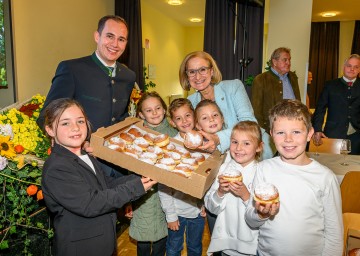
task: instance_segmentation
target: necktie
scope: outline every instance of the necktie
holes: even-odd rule
[[[111,78],[113,73],[114,67],[107,67],[108,69],[108,74]]]
[[[353,84],[353,82],[349,81],[351,82],[347,82],[348,86],[350,86],[350,88]]]

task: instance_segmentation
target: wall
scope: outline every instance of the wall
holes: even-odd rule
[[[113,0],[66,0],[58,1],[52,0],[18,1],[12,0],[13,17],[13,27],[16,77],[17,89],[17,97],[20,102],[25,100],[37,93],[46,95],[50,87],[52,78],[55,72],[57,65],[61,60],[75,58],[91,54],[95,48],[93,33],[96,30],[98,19],[105,15],[114,13],[114,4]]]
[[[338,64],[339,75],[337,76],[342,76],[343,71],[343,64],[345,59],[348,58],[351,53],[351,50],[353,38],[355,23],[355,21],[341,21],[340,24],[339,55],[339,66]]]
[[[178,23],[170,17],[163,13],[161,13],[145,2],[143,0],[141,4],[142,12],[142,28],[143,46],[145,39],[149,39],[150,43],[150,49],[145,49],[145,64],[147,68],[149,64],[155,66],[156,72],[156,79],[151,79],[156,85],[155,90],[162,96],[166,103],[170,102],[168,96],[172,94],[184,94],[184,93],[179,83],[178,71],[181,63],[185,55],[189,52],[196,50],[202,50],[203,46],[203,27],[185,27]]]
[[[269,18],[268,35],[267,42],[268,40],[267,51],[269,56],[272,53],[274,49],[283,46],[291,48],[292,65],[291,70],[295,71],[299,78],[299,84],[302,102],[305,103],[306,88],[305,83],[306,85],[305,77],[307,77],[307,67],[309,51],[311,24],[312,0],[304,0],[300,1],[296,0],[269,0]],[[270,56],[266,57],[268,60]]]

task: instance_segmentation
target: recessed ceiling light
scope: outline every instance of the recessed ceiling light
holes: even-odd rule
[[[324,12],[326,13],[322,13],[321,16],[324,17],[333,17],[337,15],[335,12]]]
[[[183,3],[183,1],[181,0],[168,0],[168,4],[171,5],[182,5]]]
[[[197,22],[201,22],[203,20],[200,18],[190,18],[189,20],[192,22],[197,23]]]

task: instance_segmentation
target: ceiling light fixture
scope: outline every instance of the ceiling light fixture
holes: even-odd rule
[[[322,13],[321,16],[324,17],[333,17],[337,15],[335,12],[324,12],[326,13]]]
[[[181,0],[169,0],[167,1],[169,5],[182,5],[183,3],[183,1]]]
[[[189,20],[192,22],[197,23],[202,21],[202,19],[200,18],[190,18]]]

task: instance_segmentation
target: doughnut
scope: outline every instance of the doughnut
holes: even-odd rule
[[[125,154],[135,158],[138,159],[138,155],[127,151],[124,151]]]
[[[190,165],[181,163],[179,164],[174,168],[180,170],[185,170],[190,169],[191,171],[195,171],[195,168]]]
[[[156,163],[157,159],[158,159],[157,154],[149,152],[144,152],[140,154],[139,157],[141,159],[148,159],[152,161],[154,165]]]
[[[199,165],[203,163],[205,160],[205,156],[202,154],[198,152],[194,152],[190,154],[191,158],[195,158]]]
[[[157,155],[158,159],[162,158],[164,154],[162,149],[160,147],[156,146],[150,146],[147,148],[147,152],[155,153]]]
[[[139,155],[143,152],[142,148],[138,147],[140,146],[134,145],[126,145],[126,146],[124,150],[125,153],[129,153],[134,154],[138,156]]]
[[[170,158],[174,159],[176,164],[179,164],[181,159],[181,155],[179,153],[175,152],[166,152],[165,154],[164,152],[164,157],[166,158]]]
[[[190,177],[192,173],[194,170],[190,165],[184,164],[178,164],[173,171],[174,172],[181,175],[186,177]]]
[[[149,144],[152,145],[153,145],[155,137],[156,137],[156,135],[149,133],[145,133],[147,134],[144,134],[143,138],[148,141]]]
[[[129,129],[127,133],[131,134],[137,138],[142,137],[143,135],[140,131],[140,130],[134,127],[133,127]]]
[[[158,163],[155,164],[156,167],[170,171],[171,170],[169,166],[164,164]]]
[[[176,146],[172,143],[170,143],[166,146],[160,148],[165,152],[171,152],[175,150],[176,148]]]
[[[154,165],[154,163],[151,159],[147,158],[144,158],[140,157],[137,159],[143,162],[147,163],[151,165]]]
[[[194,130],[187,132],[184,137],[184,141],[183,143],[185,147],[191,149],[195,149],[202,145],[203,143],[203,136],[198,132]]]
[[[259,202],[262,203],[275,203],[279,202],[279,194],[277,189],[273,184],[267,183],[260,183],[255,187],[254,194],[254,200]]]
[[[132,144],[135,138],[135,136],[131,134],[123,132],[119,134],[120,138],[124,140],[126,144]]]
[[[174,150],[174,152],[176,152],[180,154],[182,158],[190,158],[190,152],[184,148],[182,147],[176,147]]]
[[[199,166],[198,163],[195,158],[183,158],[182,160],[181,158],[181,163],[190,165],[191,166],[195,169]]]
[[[107,147],[111,149],[116,151],[123,152],[123,147],[122,149],[119,145],[113,144],[109,144]]]
[[[138,137],[132,142],[136,145],[142,148],[144,152],[146,149],[146,148],[150,146],[149,142],[142,137]]]
[[[169,170],[173,170],[174,169],[176,164],[174,159],[170,158],[163,158],[158,160],[158,164],[163,164],[167,166]]]
[[[243,180],[242,173],[239,171],[235,169],[229,169],[231,170],[226,170],[225,172],[221,174],[223,179],[228,181],[230,182],[241,181]]]
[[[113,145],[117,145],[118,146],[123,150],[126,144],[124,140],[117,136],[110,138],[109,143]]]
[[[348,256],[360,256],[360,248],[356,248],[352,249],[348,252]]]
[[[169,137],[167,134],[161,134],[157,136],[154,139],[154,143],[156,146],[163,147],[167,146],[170,142]]]

